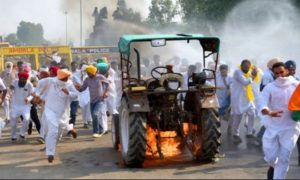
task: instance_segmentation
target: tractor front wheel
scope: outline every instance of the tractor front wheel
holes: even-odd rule
[[[145,158],[146,148],[147,143],[146,140],[146,117],[141,113],[133,112],[135,113],[130,113],[128,108],[127,101],[123,98],[121,106],[119,126],[121,145],[122,156],[126,166],[133,167],[142,167]]]

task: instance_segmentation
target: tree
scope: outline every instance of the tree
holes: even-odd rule
[[[43,28],[41,24],[33,24],[35,23],[21,21],[17,29],[17,38],[23,43],[29,45],[40,45],[45,43],[46,41],[43,36],[44,30],[43,32]]]
[[[183,17],[186,21],[193,21],[197,19],[199,20],[203,19],[218,22],[223,22],[228,12],[240,2],[242,1],[240,0],[228,0],[224,1],[218,0],[200,0],[202,1],[196,0],[187,0],[189,1],[183,0],[179,0],[182,9]]]
[[[149,13],[147,21],[148,23],[156,26],[165,25],[171,23],[175,16],[179,13],[177,9],[178,9],[178,4],[176,3],[174,4],[172,0],[152,0],[149,9],[150,13]]]
[[[14,33],[12,33],[10,34],[5,37],[5,41],[8,42],[13,45],[17,45],[21,43],[20,42],[18,39],[16,34]]]

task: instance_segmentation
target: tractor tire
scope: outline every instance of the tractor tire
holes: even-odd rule
[[[202,144],[201,151],[196,158],[197,160],[204,161],[209,161],[214,159],[219,152],[219,148],[221,144],[221,138],[220,121],[218,117],[218,113],[215,109],[209,108],[211,109],[203,109],[202,112],[201,124],[202,134]]]
[[[147,141],[146,140],[146,125],[147,121],[145,116],[142,114],[137,112],[131,113],[129,111],[126,100],[122,98],[122,102],[121,106],[119,126],[120,138],[121,145],[122,157],[126,166],[131,167],[142,167],[145,157]]]
[[[120,141],[119,132],[119,114],[114,114],[112,117],[111,129],[112,135],[112,140],[113,148],[116,150],[120,149],[119,148]]]

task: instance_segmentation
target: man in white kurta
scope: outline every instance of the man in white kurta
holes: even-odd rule
[[[240,143],[241,139],[239,136],[239,126],[244,114],[248,116],[247,137],[253,137],[254,123],[255,115],[254,94],[251,85],[255,79],[257,75],[257,71],[252,68],[251,62],[247,60],[243,60],[240,68],[236,69],[233,75],[233,80],[231,90],[232,88],[231,95],[231,103],[232,125],[232,134],[236,142]]]
[[[57,77],[50,78],[46,78],[39,81],[37,87],[35,91],[35,95],[41,97],[45,102],[44,112],[45,124],[47,127],[47,132],[45,141],[46,143],[46,154],[48,157],[48,162],[52,162],[54,158],[56,147],[57,142],[61,135],[64,129],[66,129],[72,133],[73,137],[76,137],[72,124],[70,126],[68,120],[69,120],[70,106],[71,99],[77,97],[77,92],[71,80],[68,79],[71,74],[72,73],[65,69],[62,69],[58,71]]]
[[[295,146],[297,140],[300,133],[300,123],[293,121],[291,117],[291,113],[288,109],[289,100],[296,87],[299,82],[295,81],[295,79],[290,76],[286,77],[287,75],[287,71],[285,68],[283,63],[277,63],[273,66],[273,70],[276,80],[269,84],[264,88],[260,97],[261,108],[259,112],[260,112],[261,120],[262,125],[266,128],[266,130],[263,136],[263,149],[265,156],[264,158],[270,167],[268,173],[268,179],[284,179],[287,173],[289,165],[289,161],[292,151]]]
[[[25,137],[25,134],[28,128],[28,126],[30,115],[30,111],[31,105],[30,100],[31,94],[33,91],[33,85],[28,81],[29,75],[27,72],[19,72],[18,75],[19,80],[14,80],[10,88],[12,91],[10,108],[11,126],[11,138],[12,142],[15,142],[17,138],[17,125],[18,119],[21,115],[23,117],[22,124],[22,126],[20,130],[20,140],[23,141]]]
[[[232,122],[231,118],[228,118],[229,111],[230,109],[230,93],[231,95],[230,87],[232,83],[232,75],[231,77],[228,73],[228,65],[222,64],[219,68],[220,72],[217,74],[216,79],[216,86],[217,84],[216,94],[218,99],[219,105],[219,111],[220,119],[223,120],[228,121],[228,133],[232,133],[230,131],[232,126]]]

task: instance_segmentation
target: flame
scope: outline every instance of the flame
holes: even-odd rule
[[[180,148],[179,147],[181,143],[181,138],[177,137],[177,135],[176,131],[162,131],[160,132],[161,140],[160,138],[161,146],[161,150],[165,158],[166,157],[175,156],[180,154],[181,152]],[[151,156],[159,156],[158,150],[157,147],[157,141],[156,136],[158,133],[158,131],[151,128],[152,127],[147,126],[147,135],[146,133],[147,141],[147,148],[146,155]]]

